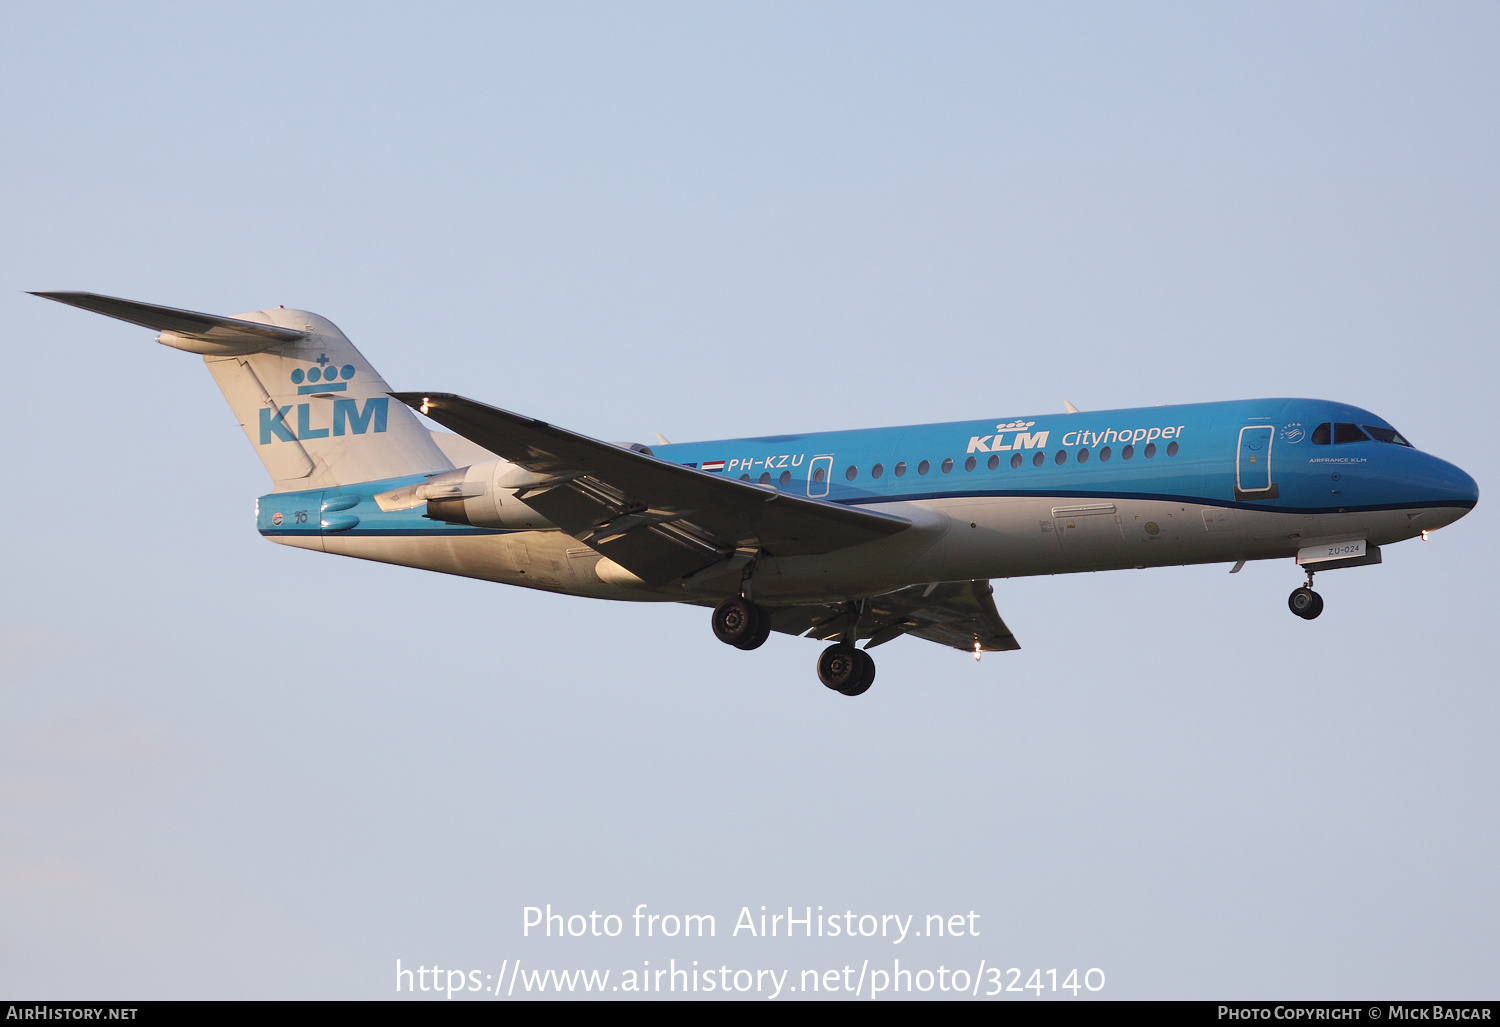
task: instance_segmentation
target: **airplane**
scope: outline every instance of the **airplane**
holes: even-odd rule
[[[156,330],[158,343],[202,356],[275,485],[256,502],[260,534],[283,545],[592,598],[685,603],[710,608],[713,634],[737,649],[754,650],[774,631],[830,642],[816,662],[820,682],[845,696],[864,694],[876,676],[870,649],[906,635],[974,654],[1020,648],[993,603],[993,578],[1223,562],[1238,572],[1249,560],[1294,559],[1306,579],[1287,599],[1291,613],[1310,621],[1324,610],[1314,573],[1381,563],[1381,546],[1428,534],[1457,520],[1478,503],[1477,482],[1458,467],[1418,450],[1387,421],[1356,406],[1314,399],[1275,398],[1083,412],[1003,417],[959,422],[670,444],[610,443],[450,393],[393,391],[336,326],[316,313],[279,308],[226,317],[81,292],[36,292],[38,296]],[[418,413],[453,433],[428,430]]]

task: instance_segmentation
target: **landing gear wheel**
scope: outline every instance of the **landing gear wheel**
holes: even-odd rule
[[[735,643],[736,647],[746,651],[757,649],[767,641],[772,629],[771,618],[768,611],[756,604],[750,604],[755,626],[754,633],[746,640]]]
[[[826,648],[818,659],[818,676],[825,686],[836,691],[842,691],[849,683],[858,680],[862,668],[858,651],[852,645],[837,643]]]
[[[868,691],[874,681],[876,669],[873,659],[864,650],[855,650],[862,666],[858,681],[839,690],[846,696],[856,696]]]
[[[825,686],[844,695],[855,696],[867,691],[875,677],[874,660],[865,653],[846,643],[837,643],[824,650],[818,661],[818,676]]]
[[[735,596],[722,601],[715,609],[712,618],[712,626],[715,636],[724,643],[739,646],[755,637],[757,629],[756,607],[741,597]]]
[[[1305,586],[1295,589],[1290,595],[1288,601],[1289,609],[1296,615],[1307,620],[1312,620],[1319,616],[1323,610],[1324,603],[1322,597],[1311,589]]]

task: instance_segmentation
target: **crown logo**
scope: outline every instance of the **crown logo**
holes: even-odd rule
[[[996,431],[1021,430],[1028,429],[1036,423],[1035,421],[1028,421],[1017,420],[1006,423],[997,424]]]
[[[353,365],[346,364],[341,367],[327,366],[331,363],[325,354],[320,354],[315,366],[304,370],[300,368],[294,369],[290,375],[291,382],[298,387],[298,395],[322,393],[347,390],[346,382],[355,376],[356,370]]]

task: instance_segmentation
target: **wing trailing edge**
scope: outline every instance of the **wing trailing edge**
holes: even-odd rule
[[[445,427],[547,481],[539,488],[523,487],[516,497],[566,532],[652,585],[667,584],[722,562],[737,552],[753,551],[776,557],[822,554],[891,536],[912,526],[905,518],[798,496],[673,463],[626,447],[596,440],[547,423],[450,394],[391,393],[397,398]]]

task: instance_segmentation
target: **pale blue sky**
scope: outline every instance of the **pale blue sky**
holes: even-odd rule
[[[1110,997],[1493,997],[1500,983],[1495,662],[1496,554],[1489,532],[1500,311],[1500,11],[1485,4],[855,5],[13,5],[0,38],[0,247],[6,566],[0,623],[0,993],[44,997],[383,997],[396,960],[489,970],[505,958],[616,969],[671,958],[795,968],[894,955],[873,944],[544,944],[519,938],[522,906],[715,912],[726,927],[744,904],[912,913],[978,910],[988,935],[910,952],[915,961],[1105,969]],[[282,549],[254,534],[252,500],[270,486],[199,360],[152,344],[151,333],[30,298],[25,289],[82,289],[227,314],[285,303],[337,322],[396,388],[454,390],[608,439],[689,439],[1142,404],[1292,394],[1370,407],[1480,481],[1480,508],[1430,542],[1390,547],[1383,566],[1320,577],[1328,612],[1309,625],[1284,609],[1297,573],[1282,563],[997,581],[998,607],[1026,648],[981,662],[909,639],[882,648],[878,683],[858,702],[827,693],[812,676],[817,643],[780,637],[751,655],[718,644],[701,609],[595,603]]]

